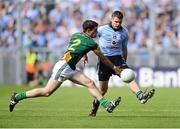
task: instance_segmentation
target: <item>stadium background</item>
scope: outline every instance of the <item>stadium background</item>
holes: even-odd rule
[[[180,128],[180,73],[180,1],[178,0],[0,0],[0,128]],[[43,69],[43,81],[49,77],[52,65],[60,58],[68,44],[69,37],[73,32],[80,31],[83,20],[87,19],[94,19],[101,24],[109,22],[110,14],[115,10],[123,10],[125,17],[123,24],[129,31],[129,41],[128,46],[129,50],[128,63],[137,73],[137,80],[141,86],[148,87],[155,87],[156,92],[153,98],[145,105],[140,104],[135,95],[131,93],[128,87],[124,85],[118,77],[113,77],[110,83],[113,87],[109,89],[105,97],[112,99],[116,96],[122,96],[122,102],[112,114],[107,113],[102,107],[95,118],[88,117],[88,115],[93,99],[89,94],[86,88],[66,87],[75,85],[70,82],[66,82],[63,87],[56,91],[50,98],[26,99],[18,104],[15,108],[14,112],[9,112],[9,103],[10,95],[14,92],[20,92],[32,89],[34,87],[28,87],[26,83],[25,60],[25,51],[31,48],[36,52],[38,61],[38,68]],[[97,82],[96,63],[97,59],[93,53],[89,53],[89,64],[86,65],[84,71],[90,78]],[[84,66],[81,61],[78,66],[83,70]],[[145,91],[146,87],[141,89]]]
[[[9,85],[13,84],[18,85],[26,84],[25,61],[25,51],[31,46],[36,53],[38,61],[38,68],[42,69],[44,74],[47,79],[50,74],[52,65],[61,57],[67,47],[69,38],[71,34],[78,31],[82,31],[81,25],[84,19],[92,19],[97,21],[101,25],[109,22],[113,10],[122,10],[125,16],[123,26],[127,28],[129,33],[129,37],[128,50],[129,50],[128,63],[137,73],[137,80],[141,86],[150,87],[180,87],[180,62],[179,64],[180,56],[180,0],[136,0],[136,2],[133,0],[28,0],[30,1],[22,0],[18,0],[14,1],[10,0],[0,0],[0,72],[0,85]],[[97,59],[94,54],[89,53],[89,64],[85,67],[84,72],[97,83],[96,65]],[[125,86],[118,77],[113,77],[110,82],[110,86]],[[67,86],[72,86],[72,83],[67,81],[64,85]],[[83,68],[83,64],[80,62],[78,67]]]

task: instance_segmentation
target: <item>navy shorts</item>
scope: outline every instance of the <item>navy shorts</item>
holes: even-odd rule
[[[98,75],[99,81],[108,81],[109,79],[112,75],[112,74],[117,75],[114,71],[115,70],[111,69],[104,64],[100,61],[98,63]],[[124,68],[129,68],[124,59],[122,56],[118,55],[119,56],[105,56],[116,66],[120,66],[120,68],[126,69]]]

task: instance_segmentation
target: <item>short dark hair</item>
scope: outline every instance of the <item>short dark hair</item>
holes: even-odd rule
[[[116,17],[120,19],[123,19],[123,13],[120,11],[114,11],[112,14],[112,18]]]
[[[83,32],[86,32],[89,28],[91,30],[95,28],[96,27],[98,27],[98,23],[92,20],[85,20],[83,23]]]

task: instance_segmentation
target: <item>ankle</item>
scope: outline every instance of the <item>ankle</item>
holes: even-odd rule
[[[140,90],[140,91],[137,92],[136,95],[139,100],[142,100],[143,98],[144,93]]]

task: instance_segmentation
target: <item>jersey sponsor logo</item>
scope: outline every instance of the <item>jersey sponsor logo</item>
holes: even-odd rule
[[[118,43],[116,41],[112,41],[111,45],[112,44],[114,46]]]
[[[115,46],[108,46],[105,48],[112,49],[119,49],[119,47]]]

